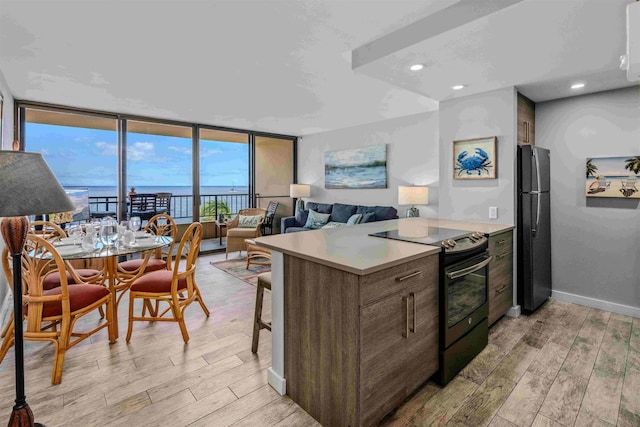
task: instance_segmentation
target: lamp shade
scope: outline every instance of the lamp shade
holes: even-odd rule
[[[73,210],[74,206],[55,176],[46,163],[40,153],[13,151],[2,150],[0,154],[0,217],[11,217],[47,214]]]
[[[310,185],[306,184],[290,184],[290,197],[295,198],[309,197],[310,195]]]
[[[427,205],[429,200],[428,191],[428,187],[410,186],[398,186],[398,205]]]

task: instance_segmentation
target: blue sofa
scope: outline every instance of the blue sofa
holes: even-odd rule
[[[398,218],[397,211],[394,207],[388,206],[367,206],[344,204],[339,203],[331,204],[327,204],[311,202],[307,202],[305,211],[297,211],[296,216],[285,217],[281,218],[281,233],[287,233],[311,230],[311,228],[305,228],[304,226],[307,220],[309,208],[319,213],[327,213],[331,214],[329,221],[331,222],[346,223],[353,214],[364,214],[361,223],[368,222],[380,221]]]

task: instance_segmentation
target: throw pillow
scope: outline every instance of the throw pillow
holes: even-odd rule
[[[347,224],[342,222],[332,221],[321,227],[323,229],[340,228],[338,227],[346,226]]]
[[[367,212],[369,213],[365,213],[362,218],[361,223],[375,222],[376,219],[375,212]]]
[[[316,229],[321,229],[324,225],[328,223],[330,215],[329,213],[325,214],[319,213],[309,208],[309,212],[307,220],[304,226],[305,228]]]
[[[331,221],[346,223],[351,216],[356,213],[356,205],[350,205],[338,203],[335,203],[331,212]]]
[[[346,223],[352,225],[359,224],[361,221],[363,217],[363,215],[361,214],[354,214],[350,216]]]
[[[309,211],[307,210],[303,210],[297,209],[295,213],[295,218],[296,226],[300,227],[304,227],[305,224],[307,220]]]
[[[238,227],[241,228],[256,228],[262,217],[262,215],[248,216],[243,215],[239,215],[239,220]]]

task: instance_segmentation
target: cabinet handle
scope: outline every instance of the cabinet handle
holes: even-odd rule
[[[398,282],[402,282],[403,281],[419,275],[423,272],[420,271],[419,271],[412,273],[402,277],[396,277],[396,279],[394,279]]]
[[[406,308],[405,316],[406,314],[405,321],[405,330],[403,334],[403,338],[407,338],[409,333],[409,298],[407,297],[403,297],[403,298],[405,302],[405,310]]]
[[[497,295],[502,293],[509,288],[509,285],[506,285],[500,289],[495,291]]]
[[[509,240],[505,239],[503,240],[499,240],[501,241],[496,242],[496,245],[501,245],[507,242]]]
[[[412,334],[416,332],[416,322],[417,324],[416,315],[416,297],[414,292],[412,292],[409,294],[412,299],[413,299],[413,324],[411,330]]]
[[[501,258],[507,255],[511,254],[511,252],[505,252],[505,253],[498,255],[494,258],[498,259]]]

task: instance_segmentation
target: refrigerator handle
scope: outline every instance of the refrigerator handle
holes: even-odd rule
[[[537,205],[535,226],[531,229],[534,234],[536,234],[539,227],[539,221],[541,212],[540,203],[540,197],[541,183],[539,163],[538,158],[536,154],[536,150],[532,148],[532,154],[534,159],[537,185],[536,191],[532,191],[531,194],[536,194],[536,201]]]

